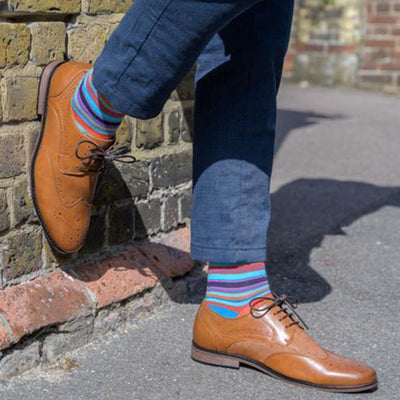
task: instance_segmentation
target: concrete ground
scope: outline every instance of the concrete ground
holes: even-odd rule
[[[298,297],[301,303],[298,310],[311,328],[310,333],[326,347],[365,360],[377,369],[380,381],[379,389],[365,394],[351,395],[324,393],[285,384],[252,369],[243,367],[239,370],[219,368],[196,363],[189,358],[192,322],[202,293],[202,284],[194,288],[190,299],[177,297],[150,317],[140,320],[135,328],[109,336],[74,353],[64,360],[63,367],[37,371],[1,384],[0,399],[49,400],[101,400],[214,399],[218,400],[275,399],[341,399],[398,400],[400,389],[400,103],[399,98],[359,91],[345,91],[311,87],[306,89],[286,84],[280,94],[279,134],[273,181],[273,218],[270,230],[270,277],[275,289]]]

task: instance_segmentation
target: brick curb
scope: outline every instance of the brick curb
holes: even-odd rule
[[[117,255],[108,257],[100,261],[78,266],[67,271],[57,270],[39,278],[0,291],[0,350],[6,349],[19,342],[24,336],[29,335],[47,326],[60,324],[94,314],[99,310],[111,304],[120,302],[144,291],[155,287],[164,277],[169,278],[181,276],[190,271],[196,263],[189,258],[190,234],[188,227],[169,234],[158,243],[146,243],[129,249]]]

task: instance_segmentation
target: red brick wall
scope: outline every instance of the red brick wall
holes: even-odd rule
[[[400,93],[400,0],[332,0],[326,4],[319,0],[297,0],[291,46],[286,60],[285,71],[286,76],[298,81],[304,80],[319,84],[332,85],[343,85],[382,90],[393,93]]]
[[[365,6],[365,28],[361,51],[361,60],[359,76],[359,82],[361,86],[372,87],[381,87],[395,91],[400,87],[400,0],[367,0]]]

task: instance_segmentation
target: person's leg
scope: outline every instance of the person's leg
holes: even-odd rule
[[[128,162],[127,158],[121,159],[121,150],[112,149],[115,138],[115,132],[123,115],[146,119],[158,114],[172,91],[186,74],[211,37],[234,18],[261,0],[136,0],[115,31],[95,64],[93,72],[90,65],[76,62],[54,63],[46,67],[41,82],[39,113],[42,117],[42,130],[35,148],[31,169],[31,187],[34,206],[49,242],[59,253],[70,253],[78,251],[85,243],[98,174],[106,161],[118,159]]]
[[[196,100],[195,104],[193,202],[191,225],[191,258],[209,262],[207,285],[206,304],[219,315],[230,318],[239,318],[250,311],[249,304],[253,298],[271,293],[266,272],[266,236],[270,214],[269,186],[274,146],[276,111],[276,98],[281,76],[283,61],[288,45],[293,9],[293,1],[265,0],[240,15],[216,35],[208,44],[198,59],[196,74]]]
[[[293,8],[293,0],[266,0],[240,15],[212,39],[199,57],[197,65],[194,140],[193,203],[191,221],[191,257],[198,260],[218,262],[262,262],[266,260],[267,229],[270,217],[270,204],[269,189],[274,146],[276,115],[276,98],[281,76],[283,62],[288,44]]]
[[[269,189],[275,130],[276,98],[290,27],[293,1],[265,0],[235,19],[212,40],[199,58],[197,72],[194,150],[194,200],[192,218],[192,258],[209,261],[206,297],[200,306],[194,323],[192,357],[198,361],[220,366],[239,367],[241,363],[257,367],[269,374],[299,384],[341,392],[363,391],[377,386],[376,375],[373,369],[357,361],[328,352],[317,344],[305,331],[306,327],[295,311],[290,298],[271,293],[265,271],[266,235],[269,219]]]

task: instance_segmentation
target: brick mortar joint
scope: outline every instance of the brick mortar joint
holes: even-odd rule
[[[6,317],[0,314],[0,326],[2,326],[6,331],[8,335],[9,339],[11,343],[15,343],[16,340],[12,332],[12,330]]]
[[[80,280],[74,269],[72,269],[68,271],[70,273],[66,273],[64,270],[60,270],[65,278],[73,282],[74,283],[78,282],[81,288],[86,295],[88,299],[92,309],[92,313],[95,314],[98,309],[98,305],[99,303],[97,298],[94,293],[90,290],[90,288],[81,281]]]

